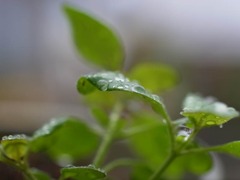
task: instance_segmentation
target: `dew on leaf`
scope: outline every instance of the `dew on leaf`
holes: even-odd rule
[[[216,123],[214,121],[210,120],[205,123],[208,125],[215,125]]]
[[[134,85],[136,86],[132,87],[132,90],[139,93],[146,93],[146,91],[143,87],[139,85]]]
[[[109,82],[106,80],[101,79],[101,80],[98,81],[97,84],[100,88],[102,91],[106,91],[108,87]]]

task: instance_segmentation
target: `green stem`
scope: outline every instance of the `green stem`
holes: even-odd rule
[[[162,165],[149,179],[150,180],[159,180],[159,179],[164,172],[173,161],[177,156],[175,154],[171,154]]]
[[[193,149],[182,151],[180,155],[185,155],[193,153],[200,153],[214,151],[218,151],[219,146],[211,146],[213,147],[199,148]]]
[[[104,159],[111,144],[114,138],[116,130],[118,126],[120,113],[122,109],[122,106],[120,104],[116,104],[116,106],[114,108],[112,113],[111,113],[108,126],[107,131],[104,136],[99,148],[94,159],[93,163],[96,167],[100,167],[103,162]]]
[[[25,162],[17,162],[13,161],[10,159],[6,157],[5,156],[4,163],[5,163],[13,167],[14,167],[23,174],[24,178],[24,179],[29,180],[37,180],[32,174],[29,170],[29,167],[27,163]]]
[[[164,111],[164,115],[165,121],[167,125],[167,128],[170,139],[170,154],[166,160],[153,174],[149,179],[150,180],[159,180],[162,174],[168,167],[177,156],[175,152],[175,133],[174,131],[172,122],[165,108]]]

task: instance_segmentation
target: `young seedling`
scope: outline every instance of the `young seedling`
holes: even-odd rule
[[[76,117],[67,117],[55,118],[35,132],[32,136],[20,135],[9,135],[2,138],[0,149],[0,161],[21,171],[26,180],[48,180],[52,179],[48,174],[29,166],[28,158],[30,153],[45,152],[54,162],[66,166],[60,169],[60,180],[72,179],[77,180],[87,180],[114,179],[110,172],[115,169],[124,166],[130,169],[129,179],[138,180],[152,180],[180,178],[187,172],[200,175],[210,170],[212,165],[212,159],[209,152],[215,152],[226,153],[240,158],[240,140],[217,146],[205,146],[198,142],[196,137],[202,129],[213,126],[221,126],[233,118],[238,117],[239,113],[234,109],[210,97],[205,98],[197,94],[190,94],[185,97],[181,114],[182,118],[178,120],[173,120],[168,113],[162,99],[158,94],[175,85],[178,81],[177,73],[171,67],[157,63],[145,62],[137,64],[128,71],[123,72],[124,58],[123,48],[118,38],[112,30],[98,20],[87,14],[68,5],[64,5],[64,11],[70,23],[73,37],[77,51],[84,59],[98,67],[103,69],[101,72],[85,75],[77,81],[77,91],[86,97],[86,101],[93,115],[96,119],[96,124],[90,124]],[[113,143],[124,139],[125,146],[134,154],[123,158],[114,158],[110,160],[106,160]],[[78,160],[87,157],[93,157],[89,165],[76,166],[72,165]],[[152,107],[152,111],[146,104]]]

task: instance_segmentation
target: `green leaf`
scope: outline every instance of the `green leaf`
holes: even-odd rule
[[[28,150],[29,141],[26,135],[22,134],[17,134],[19,135],[11,135],[2,137],[1,146],[2,144],[2,153],[8,158],[15,161],[19,161],[18,162],[24,159],[24,157],[26,157]]]
[[[149,178],[152,175],[153,171],[149,168],[150,167],[145,164],[147,163],[140,163],[132,167],[132,171],[130,175],[131,178],[129,179],[134,180],[145,180]]]
[[[133,127],[141,126],[144,127],[153,127],[151,128],[146,128],[145,131],[139,131],[134,135],[130,136],[130,146],[133,152],[138,156],[143,159],[144,163],[142,165],[134,167],[132,176],[136,179],[142,175],[146,180],[151,171],[154,172],[160,164],[162,164],[170,152],[170,146],[169,139],[170,139],[167,128],[166,124],[159,122],[157,118],[149,114],[143,114],[141,113],[133,119],[132,124]],[[189,172],[196,174],[201,174],[207,171],[211,168],[212,164],[212,159],[208,153],[203,152],[198,154],[191,154],[179,157],[169,166],[164,175],[165,179],[173,179],[184,175],[184,173]],[[196,147],[196,145],[193,146]]]
[[[78,180],[104,180],[106,177],[106,173],[104,172],[100,169],[98,169],[93,166],[82,166],[78,167],[72,166],[74,167],[66,167],[61,169],[61,175],[60,179],[63,180],[67,179]]]
[[[214,147],[211,148],[212,151],[215,151],[229,154],[236,157],[240,158],[240,141],[235,141],[233,142],[232,142],[222,145]]]
[[[143,131],[135,131],[138,132],[134,134],[129,138],[130,142],[130,146],[135,153],[146,160],[150,165],[151,163],[151,168],[157,167],[162,163],[169,153],[170,147],[170,139],[167,128],[166,124],[162,123],[157,118],[157,117],[150,114],[144,113],[140,113],[134,117],[133,118],[131,122],[132,122],[132,127],[143,127]],[[149,128],[144,128],[147,127]]]
[[[129,93],[138,95],[150,102],[154,110],[160,114],[163,118],[167,119],[168,117],[165,107],[161,100],[159,96],[150,93],[143,87],[136,82],[132,81],[130,81],[120,73],[116,72],[103,72],[94,74],[88,75],[86,75],[80,78],[77,83],[77,88],[80,93],[85,94],[92,92],[94,88],[99,90],[102,91],[124,91]]]
[[[76,9],[72,7],[65,5],[64,10],[69,21],[72,29],[72,33],[75,44],[78,52],[87,60],[105,69],[112,70],[118,70],[122,66],[124,57],[123,49],[121,44],[118,38],[113,31],[101,22],[93,17],[82,11]]]
[[[93,107],[91,111],[93,116],[94,116],[96,120],[102,127],[106,128],[108,124],[109,120],[109,118],[106,112],[104,112],[101,108]]]
[[[81,158],[86,156],[95,150],[98,143],[98,138],[96,134],[86,124],[82,122],[78,119],[73,117],[63,117],[54,119],[35,132],[32,138],[31,143],[31,150],[35,152],[44,151],[50,155],[50,157],[56,160],[62,160],[60,159],[68,157],[68,159],[71,163],[71,159]]]
[[[228,106],[223,103],[219,102],[216,102],[214,98],[210,97],[204,98],[198,95],[194,94],[189,94],[184,101],[183,107],[183,111],[180,113],[184,116],[189,118],[196,126],[201,127],[219,125],[221,125],[227,122],[231,119],[237,117],[239,114],[235,109],[231,107],[226,107]]]
[[[35,180],[51,180],[51,177],[46,173],[35,168],[31,168],[30,171],[32,175],[37,179]]]
[[[152,91],[153,92],[158,92],[158,93],[168,89],[171,88],[176,85],[178,81],[178,77],[176,71],[170,67],[169,66],[157,63],[142,63],[140,64],[139,64],[132,69],[129,75],[129,76],[131,79],[135,79],[145,87]]]
[[[181,174],[188,172],[190,172],[197,175],[201,175],[201,174],[205,173],[211,169],[213,164],[211,155],[209,153],[204,152],[200,153],[194,153],[182,156],[181,156],[175,160],[171,166],[169,168],[170,175],[173,172]]]

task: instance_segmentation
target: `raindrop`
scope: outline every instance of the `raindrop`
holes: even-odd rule
[[[8,139],[8,137],[7,136],[3,136],[2,139],[3,141]]]
[[[14,138],[14,136],[12,135],[10,135],[6,138],[9,140],[15,139]]]
[[[133,91],[143,94],[141,93],[146,93],[146,91],[142,86],[138,85],[134,86],[132,89]]]
[[[207,121],[206,124],[212,126],[210,125],[215,125],[215,122],[210,120],[211,121]]]
[[[120,89],[124,89],[125,88],[121,85],[120,85],[116,88]]]
[[[108,87],[108,83],[109,85],[108,81],[104,80],[99,80],[97,83],[97,84],[100,88],[102,91],[106,91]]]
[[[219,124],[219,128],[223,128],[223,127],[222,123],[220,126]]]
[[[185,142],[189,137],[192,132],[193,131],[189,128],[184,126],[180,126],[178,132],[177,136],[180,137],[182,137]]]
[[[160,102],[160,97],[157,95],[152,95],[152,97],[155,101]]]

